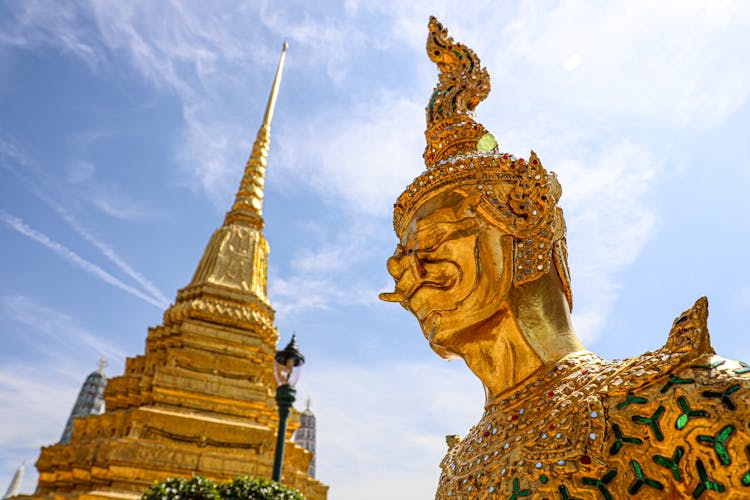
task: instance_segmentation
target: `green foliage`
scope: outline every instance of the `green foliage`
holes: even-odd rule
[[[299,491],[270,480],[245,476],[240,476],[229,482],[219,483],[201,476],[195,475],[191,478],[172,478],[165,481],[154,483],[144,494],[140,500],[305,500]]]
[[[141,500],[221,500],[217,483],[202,476],[194,475],[191,479],[181,478],[170,478],[163,482],[155,482],[142,496]]]
[[[220,484],[219,491],[221,500],[305,500],[301,493],[297,490],[293,489],[271,480],[261,478],[257,479],[246,476],[240,476],[229,482]]]

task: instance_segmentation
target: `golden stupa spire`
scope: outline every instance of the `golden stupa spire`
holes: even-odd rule
[[[225,224],[236,222],[245,222],[260,229],[263,225],[262,210],[262,204],[264,191],[265,173],[270,142],[270,129],[273,113],[280,84],[288,43],[284,42],[273,84],[263,121],[255,140],[251,154],[247,162],[242,180],[232,207],[225,217]]]

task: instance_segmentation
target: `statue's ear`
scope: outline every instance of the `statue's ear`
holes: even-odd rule
[[[475,193],[463,199],[463,201],[460,204],[457,211],[457,215],[460,217],[470,216],[476,214],[476,209],[479,205],[483,196],[479,193]]]

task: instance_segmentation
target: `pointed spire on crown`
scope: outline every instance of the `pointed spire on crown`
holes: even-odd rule
[[[461,43],[456,42],[449,36],[446,28],[434,17],[430,17],[428,26],[427,53],[430,59],[439,67],[439,80],[431,96],[426,110],[427,128],[425,134],[427,143],[424,158],[426,166],[430,169],[440,161],[455,155],[470,153],[483,149],[488,141],[492,144],[487,150],[494,148],[496,144],[483,126],[474,120],[474,110],[478,104],[486,98],[490,91],[490,76],[473,50]]]
[[[264,193],[265,173],[270,142],[270,128],[281,79],[288,43],[284,42],[277,69],[262,125],[259,130],[250,156],[245,167],[245,171],[232,208],[226,215],[224,225],[236,222],[243,222],[259,229],[263,228],[262,205]]]

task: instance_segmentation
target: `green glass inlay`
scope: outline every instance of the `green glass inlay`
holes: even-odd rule
[[[687,415],[689,414],[681,414],[678,418],[676,422],[675,427],[679,430],[681,430],[687,425],[689,416]]]
[[[433,94],[429,102],[428,107],[431,111],[433,109],[435,101],[440,94],[441,96],[441,92],[440,90],[436,90]]]
[[[741,384],[736,384],[729,387],[724,392],[706,391],[702,393],[704,397],[711,398],[720,398],[725,407],[731,410],[736,410],[736,405],[733,401],[729,396],[741,388]]]
[[[571,497],[565,485],[560,485],[558,489],[558,490],[560,494],[560,500],[581,500],[581,499],[573,497]]]
[[[663,490],[664,486],[659,482],[653,479],[646,477],[639,463],[632,459],[630,463],[636,477],[627,490],[629,494],[634,495],[645,485],[658,490]]]
[[[654,462],[671,470],[673,476],[677,481],[681,481],[681,477],[680,473],[678,469],[679,462],[684,454],[685,451],[683,447],[678,446],[675,451],[673,455],[671,460],[666,457],[658,455],[653,456],[653,460]]]
[[[686,426],[688,422],[690,417],[703,417],[707,416],[707,412],[703,410],[692,410],[689,405],[685,397],[682,396],[678,398],[678,405],[683,412],[678,418],[674,426],[679,430],[681,430]]]
[[[520,482],[518,478],[514,478],[512,483],[513,485],[513,491],[511,495],[508,500],[516,500],[521,497],[526,497],[531,495],[531,490],[529,489],[520,490]]]
[[[745,486],[750,486],[750,470],[749,470],[742,476],[741,481],[744,487]],[[750,456],[750,445],[748,445],[745,450],[749,458]]]
[[[541,480],[542,484],[546,484],[548,481],[548,477],[545,475],[541,475],[540,478],[540,482]]]
[[[477,148],[480,152],[484,153],[488,152],[492,150],[497,146],[497,142],[493,135],[488,132],[483,135],[477,142]]]
[[[607,486],[617,474],[617,472],[615,469],[611,469],[603,475],[601,479],[592,478],[588,477],[583,477],[582,482],[586,485],[596,486],[605,499],[606,500],[613,500],[613,497],[609,491],[608,492]]]
[[[633,403],[639,404],[643,404],[647,403],[647,399],[642,397],[636,397],[632,391],[627,394],[626,400],[618,403],[616,407],[620,410]]]
[[[672,374],[669,375],[669,380],[660,390],[661,393],[665,393],[668,390],[675,385],[688,384],[694,383],[694,379],[686,379],[680,378]]]
[[[701,482],[696,487],[691,496],[695,499],[699,498],[705,491],[712,491],[723,492],[726,488],[720,483],[715,481],[709,480],[703,462],[700,460],[696,460],[696,466]]]
[[[474,62],[470,55],[468,51],[465,50],[464,52],[467,58],[470,62],[469,72],[472,72],[474,67]]]
[[[691,369],[692,368],[696,369],[711,370],[715,368],[724,364],[726,360],[720,360],[707,365],[691,365]]]
[[[614,455],[618,453],[625,443],[638,444],[642,444],[642,440],[636,437],[624,435],[621,429],[618,424],[613,424],[612,429],[615,435],[615,441],[611,447],[609,451],[610,455]]]
[[[713,444],[714,449],[720,461],[724,465],[731,465],[731,458],[727,449],[724,445],[736,428],[730,424],[721,429],[715,436],[698,435],[696,440],[702,443]]]
[[[464,58],[463,57],[463,55],[458,51],[454,49],[452,49],[452,52],[460,59]]]
[[[733,373],[738,374],[742,374],[749,373],[750,371],[750,364],[749,364],[745,362],[739,361],[740,366],[742,367],[734,370],[733,369]]]
[[[655,437],[658,441],[662,441],[664,437],[658,422],[664,413],[666,407],[660,406],[654,413],[651,417],[645,417],[638,415],[631,417],[634,422],[645,425],[649,425]]]

